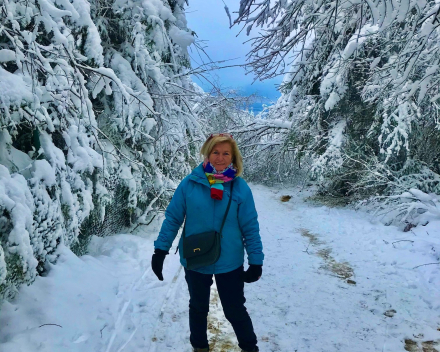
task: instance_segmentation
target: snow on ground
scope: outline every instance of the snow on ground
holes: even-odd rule
[[[254,185],[253,190],[258,212],[266,258],[261,281],[246,285],[247,306],[253,320],[261,351],[306,352],[386,352],[413,351],[434,352],[440,349],[436,344],[440,339],[440,265],[419,265],[440,262],[440,222],[418,227],[407,233],[370,221],[366,214],[347,209],[318,206],[304,202],[299,189],[277,189]],[[139,236],[120,235],[105,238],[94,238],[90,246],[90,254],[79,258],[64,247],[58,264],[51,267],[47,276],[38,278],[32,286],[23,288],[15,301],[3,303],[0,313],[0,352],[76,351],[87,352],[152,352],[167,351],[190,352],[188,320],[188,296],[185,279],[176,254],[171,254],[165,259],[164,282],[157,281],[149,266],[154,242],[160,223]],[[232,329],[223,316],[215,285],[212,289],[209,331],[212,352],[239,351]],[[289,202],[280,202],[281,195],[292,195]]]

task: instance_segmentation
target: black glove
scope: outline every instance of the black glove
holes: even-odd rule
[[[244,282],[249,283],[255,282],[259,280],[262,275],[262,265],[258,265],[250,264],[248,270],[244,272],[244,279],[243,277]]]
[[[151,266],[153,271],[160,281],[164,281],[163,277],[162,272],[165,256],[169,254],[169,253],[170,252],[159,249],[156,248],[152,258]]]

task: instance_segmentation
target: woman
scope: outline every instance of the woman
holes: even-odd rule
[[[226,213],[221,241],[221,254],[217,262],[211,265],[192,270],[187,270],[187,261],[183,258],[182,237],[179,242],[180,260],[185,269],[185,276],[190,296],[189,310],[190,340],[195,352],[209,351],[207,336],[207,317],[209,309],[209,297],[213,274],[215,277],[218,291],[225,315],[233,327],[241,349],[245,352],[259,351],[252,323],[245,307],[244,284],[257,281],[262,275],[263,254],[256,209],[251,191],[246,182],[238,176],[243,172],[242,158],[236,143],[230,134],[212,134],[202,146],[201,153],[204,157],[204,162],[194,169],[178,186],[166,211],[164,220],[158,238],[154,243],[155,249],[152,260],[152,269],[159,279],[163,281],[162,270],[164,260],[180,227],[185,220],[185,237],[213,230],[219,231]],[[246,249],[249,267],[244,273],[244,249]],[[232,199],[227,213],[232,184]]]

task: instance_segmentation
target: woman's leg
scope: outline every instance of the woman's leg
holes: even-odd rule
[[[226,317],[231,324],[234,330],[238,340],[240,348],[246,351],[254,351],[257,344],[257,340],[250,317],[244,305],[246,301],[244,294],[244,282],[242,277],[243,269],[243,265],[241,267],[233,271],[227,273],[215,275],[216,282],[219,295],[223,308]]]
[[[212,275],[199,273],[194,271],[185,269],[185,278],[187,282],[190,296],[189,309],[190,341],[193,348],[209,348],[207,336],[207,318],[209,310],[210,288],[213,282]]]

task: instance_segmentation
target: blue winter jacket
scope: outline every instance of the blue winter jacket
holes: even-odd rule
[[[171,201],[166,210],[164,220],[158,237],[154,244],[156,248],[169,251],[180,227],[186,218],[186,236],[188,236],[213,230],[219,231],[226,210],[230,195],[230,182],[224,184],[223,200],[212,199],[210,195],[210,185],[201,164],[178,185]],[[242,178],[235,177],[231,204],[222,233],[221,246],[221,256],[215,264],[195,270],[207,274],[216,274],[229,272],[243,265],[245,247],[248,257],[248,263],[262,265],[264,257],[260,235],[256,209],[250,188]],[[179,242],[180,263],[186,268],[186,261],[183,257],[182,237]]]

